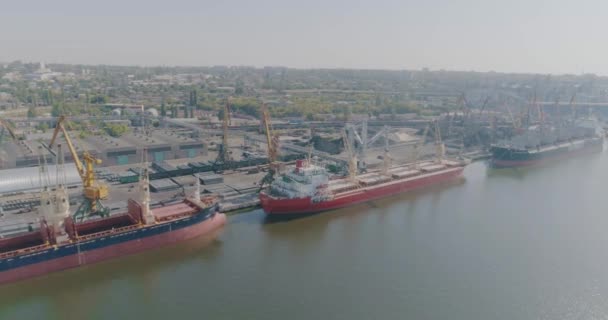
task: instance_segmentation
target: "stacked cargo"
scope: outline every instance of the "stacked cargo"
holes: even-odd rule
[[[123,172],[118,174],[118,181],[123,184],[128,183],[133,183],[139,181],[139,175],[131,171],[127,171],[129,172]]]
[[[166,178],[168,179],[159,179],[151,181],[149,185],[150,185],[150,190],[154,192],[159,192],[173,190],[180,188],[180,186],[170,179]]]
[[[357,177],[357,181],[363,185],[364,186],[369,186],[390,181],[391,179],[390,177],[379,173],[370,173],[358,176]]]
[[[199,179],[201,183],[205,185],[209,185],[223,183],[224,181],[223,176],[221,175],[216,174],[212,173],[207,173],[205,174],[200,174],[196,175]]]

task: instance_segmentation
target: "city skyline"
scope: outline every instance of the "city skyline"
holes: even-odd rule
[[[182,0],[166,5],[159,1],[129,2],[110,1],[86,5],[74,0],[62,0],[51,3],[35,1],[2,4],[0,15],[0,42],[5,45],[0,54],[0,61],[42,61],[50,63],[132,65],[149,66],[281,66],[304,69],[312,68],[377,69],[395,70],[428,68],[434,70],[522,73],[580,74],[585,72],[608,76],[608,67],[602,62],[608,50],[602,42],[600,32],[608,26],[601,16],[608,4],[595,0],[588,0],[574,4],[562,0],[549,2],[539,0],[502,2],[468,0],[455,3],[445,0],[432,0],[427,2],[386,0],[373,3],[343,1],[294,3],[271,0],[252,3],[238,0],[222,3]]]

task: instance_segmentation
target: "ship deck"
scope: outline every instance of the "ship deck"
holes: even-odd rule
[[[407,175],[402,178],[394,177],[388,181],[376,184],[368,185],[360,185],[356,187],[348,189],[336,190],[331,190],[334,194],[334,198],[340,198],[350,196],[355,193],[361,192],[362,191],[371,190],[376,188],[389,186],[402,183],[414,181],[418,179],[421,179],[444,173],[450,171],[462,170],[461,166],[450,167],[443,166],[437,170],[424,172],[425,171],[413,171],[417,174],[411,175]]]
[[[178,215],[192,214],[197,211],[193,206],[189,205],[185,202],[173,204],[162,207],[152,209],[152,212],[157,219],[161,220]]]
[[[445,160],[441,163],[437,163],[433,161],[425,161],[417,164],[416,168],[413,168],[411,164],[393,167],[389,169],[387,174],[378,171],[374,171],[356,176],[354,180],[346,178],[329,181],[328,188],[334,195],[344,194],[348,194],[353,191],[373,187],[380,185],[385,185],[396,182],[399,183],[417,178],[422,177],[429,176],[436,172],[460,166],[459,162],[449,160]]]

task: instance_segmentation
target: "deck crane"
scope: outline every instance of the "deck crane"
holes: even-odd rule
[[[418,165],[419,149],[420,145],[424,146],[426,142],[427,135],[430,128],[430,124],[427,124],[427,125],[424,130],[423,133],[421,140],[418,140],[413,146],[412,159],[411,164],[412,162],[413,169],[418,169]]]
[[[458,101],[458,105],[459,105],[458,109],[454,111],[454,115],[451,115],[448,113],[449,120],[448,118],[447,136],[451,136],[452,134],[453,125],[454,119],[458,116],[458,112],[462,112],[462,122],[464,125],[465,119],[469,116],[470,112],[470,109],[468,105],[468,102],[466,98],[464,93],[462,93],[459,98]]]
[[[438,163],[442,163],[445,156],[445,146],[442,141],[441,136],[440,129],[438,121],[434,120],[435,131],[435,135],[436,155],[436,160]]]
[[[472,130],[474,136],[477,141],[482,147],[486,147],[480,135],[480,132],[483,127],[482,123],[482,119],[483,113],[487,106],[490,100],[490,96],[487,96],[484,101],[482,105],[478,114],[478,123],[475,123],[474,114],[471,118],[468,124],[462,126],[464,130],[463,135],[462,147],[461,152],[465,147],[465,134],[470,135]]]
[[[82,181],[85,200],[77,210],[74,216],[83,218],[87,215],[95,214],[104,215],[108,214],[108,209],[101,204],[100,200],[108,197],[108,186],[96,180],[94,166],[101,164],[101,160],[95,157],[85,150],[82,154],[83,164],[74,146],[64,125],[65,120],[65,116],[60,116],[58,120],[51,140],[49,144],[49,149],[52,149],[60,130],[63,135]]]
[[[539,123],[542,129],[544,125],[544,112],[541,105],[538,103],[537,94],[535,90],[533,98],[533,107],[535,107],[538,115]]]
[[[277,160],[278,156],[278,141],[279,143],[278,135],[275,134],[272,128],[269,111],[265,103],[262,103],[261,110],[261,125],[265,134],[267,145],[267,151],[269,166],[268,174],[264,176],[261,182],[260,189],[269,184],[274,180],[274,176],[278,170]]]
[[[384,144],[385,142],[384,149],[383,159],[382,173],[385,175],[389,175],[389,171],[391,164],[392,158],[389,151],[389,131],[385,129],[384,134]]]
[[[504,105],[506,109],[512,124],[514,131],[519,133],[521,130],[523,119],[520,117],[515,117],[511,109],[508,104],[509,103],[505,103]]]
[[[342,136],[344,144],[345,149],[348,157],[348,178],[354,181],[357,173],[358,168],[357,163],[357,157],[351,142],[345,129],[342,132]]]
[[[228,131],[231,119],[230,114],[230,109],[229,107],[230,99],[228,98],[225,105],[223,110],[222,131],[222,143],[218,147],[218,154],[216,159],[214,163],[214,171],[218,172],[222,172],[226,169],[230,167],[233,161],[229,151],[228,138]]]

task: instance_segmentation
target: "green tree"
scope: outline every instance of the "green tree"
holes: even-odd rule
[[[119,137],[121,136],[129,130],[128,126],[121,124],[107,124],[105,128],[106,131],[110,136],[115,137]]]
[[[32,106],[28,108],[27,115],[28,118],[35,118],[37,115],[37,113],[34,107]]]
[[[104,104],[107,102],[107,98],[103,95],[96,95],[90,98],[90,103],[97,104]]]

